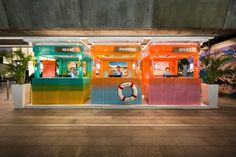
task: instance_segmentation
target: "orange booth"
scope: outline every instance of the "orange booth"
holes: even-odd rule
[[[142,71],[142,86],[144,98],[148,104],[159,105],[201,105],[201,81],[199,77],[199,73],[198,64],[199,55],[198,51],[199,49],[199,45],[194,43],[157,43],[155,44],[151,44],[148,49],[142,52],[142,59],[141,63]],[[192,63],[187,65],[181,64],[181,62],[183,59],[192,61]]]
[[[141,76],[139,62],[141,55],[140,56],[141,46],[139,45],[93,45],[91,48],[93,60],[93,74],[91,82],[91,103],[94,104],[118,104],[116,105],[123,104],[142,104]]]

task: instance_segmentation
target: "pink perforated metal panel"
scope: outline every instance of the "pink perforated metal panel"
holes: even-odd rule
[[[162,105],[200,105],[201,101],[201,83],[200,79],[192,78],[155,78],[150,80],[149,85],[149,91],[148,95],[145,96],[148,101],[149,104]]]

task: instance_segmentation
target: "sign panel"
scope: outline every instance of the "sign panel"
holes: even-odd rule
[[[70,47],[56,47],[55,50],[55,52],[81,52],[81,49],[78,47],[72,47],[74,48]]]
[[[172,51],[175,52],[196,52],[199,50],[195,47],[174,47]]]
[[[115,52],[140,52],[141,51],[139,46],[115,46],[114,49]]]

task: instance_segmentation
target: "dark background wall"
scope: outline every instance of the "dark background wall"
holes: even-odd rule
[[[0,0],[0,29],[29,29],[52,28],[130,28],[162,28],[201,29],[236,29],[236,0]]]

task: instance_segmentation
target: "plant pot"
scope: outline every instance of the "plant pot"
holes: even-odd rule
[[[218,97],[219,85],[217,84],[210,84],[202,83],[201,87],[202,89],[202,101],[203,103],[208,105],[212,108],[217,108],[218,104]]]
[[[31,84],[22,84],[24,85],[14,84],[16,85],[12,85],[12,93],[13,99],[14,109],[19,109],[24,107],[25,105],[30,104],[31,98]]]

